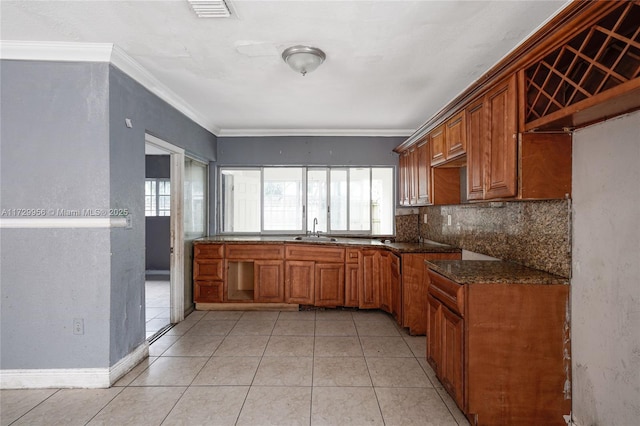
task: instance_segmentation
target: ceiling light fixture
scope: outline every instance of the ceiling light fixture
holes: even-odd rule
[[[322,64],[326,58],[325,53],[320,49],[313,47],[297,45],[288,48],[283,51],[282,56],[283,60],[295,71],[300,73],[304,76],[309,72],[314,71],[318,66]]]

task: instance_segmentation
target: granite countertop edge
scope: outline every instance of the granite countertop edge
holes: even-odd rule
[[[499,261],[469,260],[429,260],[424,262],[428,268],[459,284],[525,284],[548,285],[568,285],[570,281],[569,278],[559,276],[511,262],[498,260]]]
[[[337,241],[321,241],[295,240],[293,236],[212,236],[208,237],[204,237],[194,240],[194,243],[214,244],[218,243],[231,244],[309,244],[326,246],[345,247],[374,248],[385,248],[393,252],[401,254],[406,253],[461,253],[461,249],[449,245],[443,244],[428,240],[421,243],[395,242],[383,242],[376,239],[341,237],[336,237]]]

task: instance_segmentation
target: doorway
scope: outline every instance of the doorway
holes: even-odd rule
[[[156,308],[152,304],[165,303],[167,290],[166,282],[168,274],[168,324],[160,328],[161,321],[152,321],[147,334],[147,339],[152,340],[158,337],[172,324],[178,323],[184,319],[186,310],[193,306],[192,259],[192,240],[208,235],[208,162],[186,155],[184,150],[149,134],[145,134],[145,153],[149,155],[166,156],[160,162],[169,162],[169,181],[162,183],[162,178],[156,178],[156,192],[149,197],[155,197],[156,209],[164,217],[168,207],[169,237],[169,245],[163,248],[169,252],[169,271],[158,275],[155,270],[149,268],[149,298],[145,297],[145,303],[149,303],[149,308]],[[146,319],[166,319],[166,306],[157,306],[161,309],[147,310],[145,305],[145,311],[149,315],[160,315],[160,317]],[[152,236],[146,241],[159,241],[161,245],[166,243],[166,227],[156,235]],[[147,247],[145,255],[151,256]],[[157,284],[158,280],[166,284]],[[149,206],[154,203],[150,199]]]
[[[170,324],[171,301],[170,282],[170,270],[171,244],[170,225],[171,214],[170,205],[171,157],[170,152],[159,148],[152,144],[146,144],[145,149],[145,316],[146,339],[148,339]]]

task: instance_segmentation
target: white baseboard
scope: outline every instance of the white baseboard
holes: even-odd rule
[[[58,388],[108,388],[144,359],[148,357],[149,345],[146,341],[110,368],[83,368],[61,369],[22,369],[0,370],[0,389]]]

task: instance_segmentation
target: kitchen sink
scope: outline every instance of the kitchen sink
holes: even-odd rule
[[[300,241],[321,242],[336,242],[337,240],[336,238],[325,236],[307,235],[303,235],[305,236],[298,236],[294,237],[294,240]]]

